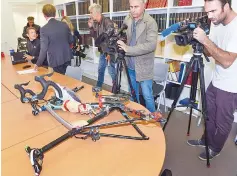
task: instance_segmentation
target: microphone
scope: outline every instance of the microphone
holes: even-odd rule
[[[129,27],[125,24],[122,24],[121,28],[119,29],[116,35],[120,35],[123,31],[127,29]]]
[[[101,43],[105,41],[112,36],[116,35],[116,36],[120,35],[123,31],[127,29],[129,27],[125,24],[122,24],[121,28],[120,28],[116,34],[114,34],[115,29],[113,28],[106,29],[108,30],[99,35],[97,39],[95,41],[95,46],[100,46]]]
[[[177,31],[182,27],[187,24],[187,22],[190,20],[188,19],[183,21],[182,21],[174,24],[169,27],[161,32],[161,36],[160,39],[161,41],[166,40],[164,39],[172,33]]]

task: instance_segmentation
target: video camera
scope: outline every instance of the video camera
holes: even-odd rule
[[[72,51],[73,51],[73,55],[76,56],[77,56],[81,58],[85,58],[86,56],[85,52],[84,54],[86,48],[90,48],[89,47],[88,45],[75,45],[77,46],[73,46]],[[79,47],[79,51],[78,49]]]
[[[185,46],[189,44],[194,44],[192,43],[198,42],[194,39],[193,38],[193,33],[194,29],[198,27],[202,28],[205,32],[207,34],[209,34],[210,28],[210,23],[207,15],[206,15],[196,19],[194,22],[190,22],[190,20],[189,19],[173,24],[168,28],[162,31],[160,39],[161,41],[163,40],[172,33],[174,32],[178,32],[181,34],[178,34],[175,36],[176,44],[181,46]]]
[[[125,24],[123,24],[121,28],[116,32],[117,31],[113,28],[110,28],[106,31],[101,34],[95,41],[95,45],[98,47],[104,47],[107,49],[103,52],[106,52],[108,54],[116,54],[114,53],[122,54],[124,57],[125,52],[118,47],[117,42],[119,40],[123,41],[125,44],[127,41],[127,37],[125,32],[123,31],[126,30],[128,26]]]
[[[195,28],[199,27],[203,29],[207,35],[209,34],[210,30],[210,23],[208,21],[208,16],[206,15],[198,18],[193,22],[189,22],[183,23],[183,24],[178,30],[178,32],[181,34],[175,35],[175,40],[177,45],[181,46],[185,46],[189,44],[194,44],[192,43],[197,42],[193,37],[193,32]]]

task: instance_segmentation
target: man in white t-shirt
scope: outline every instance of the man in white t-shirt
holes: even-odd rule
[[[205,4],[204,7],[209,19],[212,21],[213,25],[209,39],[201,28],[196,28],[193,33],[194,38],[204,45],[206,54],[214,58],[215,62],[215,72],[211,83],[206,91],[207,109],[207,115],[208,117],[206,130],[207,130],[210,159],[212,159],[219,154],[222,149],[231,130],[234,119],[234,112],[237,108],[237,38],[237,14],[231,8],[230,0],[205,0]],[[200,140],[188,140],[187,143],[192,146],[198,146],[205,147],[204,134]],[[207,160],[205,151],[198,156],[202,160]]]

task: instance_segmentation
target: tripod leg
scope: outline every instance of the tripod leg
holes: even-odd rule
[[[133,99],[135,102],[139,102],[138,101],[136,97],[136,94],[131,82],[130,75],[129,77],[128,69],[125,59],[123,59],[123,64],[125,68],[126,74],[130,88]]]
[[[117,94],[120,92],[120,88],[121,78],[121,64],[120,60],[117,64],[116,72],[116,76],[115,83],[112,88],[112,93]]]
[[[193,65],[194,59],[194,57],[192,57],[190,61],[187,65],[186,68],[187,68],[187,72],[185,74],[182,82],[179,89],[176,97],[174,101],[171,106],[171,109],[168,115],[167,120],[163,127],[163,129],[164,131],[167,125],[171,115],[176,106],[178,100],[180,96],[185,84],[190,73]]]
[[[123,67],[121,62],[121,65],[119,77],[118,86],[119,88],[118,93],[120,93],[121,85],[122,73]]]
[[[204,121],[204,127],[205,127],[204,131],[205,141],[205,145],[207,161],[207,167],[210,167],[209,150],[208,136],[207,127],[206,121],[208,120],[207,111],[206,96],[205,92],[205,88],[204,71],[204,66],[203,61],[204,60],[200,59],[200,83],[201,87],[200,85],[201,92],[202,108],[203,117]]]
[[[76,66],[78,66],[78,56],[76,56]]]
[[[193,108],[192,107],[190,108],[189,121],[188,125],[187,136],[191,135],[190,134],[190,129],[192,116]]]
[[[189,136],[190,132],[191,121],[192,117],[193,108],[195,107],[196,97],[197,89],[198,79],[199,69],[198,58],[194,60],[193,68],[192,77],[191,89],[190,94],[190,103],[189,101],[190,108],[189,121],[187,133],[187,136]]]

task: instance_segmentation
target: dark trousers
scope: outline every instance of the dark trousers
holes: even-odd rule
[[[54,71],[61,74],[65,75],[67,67],[70,65],[71,61],[69,61],[65,63],[64,64],[53,68]]]
[[[215,87],[211,83],[208,88],[206,92],[207,108],[207,115],[209,119],[206,123],[207,123],[207,127],[208,139],[210,149],[214,151],[219,153],[222,149],[227,139],[232,127],[232,124],[234,120],[234,113],[237,108],[237,93],[232,93],[221,90]],[[204,140],[204,134],[201,139]]]

